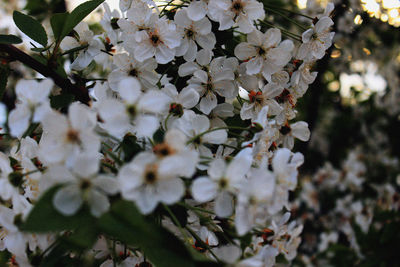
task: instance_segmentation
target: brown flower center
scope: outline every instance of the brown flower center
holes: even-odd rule
[[[158,166],[155,164],[148,164],[146,167],[144,175],[144,182],[147,184],[154,184],[157,180],[157,170]]]
[[[71,143],[80,143],[80,141],[79,132],[74,129],[69,129],[67,133],[67,136],[66,137],[68,142]]]

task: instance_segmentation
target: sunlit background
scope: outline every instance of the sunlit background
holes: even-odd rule
[[[363,10],[369,13],[370,16],[377,18],[383,21],[383,22],[387,22],[391,25],[396,27],[400,26],[400,0],[360,0]],[[297,0],[297,4],[300,9],[306,9],[308,0]],[[357,15],[354,20],[354,23],[361,24],[362,20],[360,15]],[[325,5],[329,2],[326,0],[321,0],[317,1],[323,6],[327,6]]]

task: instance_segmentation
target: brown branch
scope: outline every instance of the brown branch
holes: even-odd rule
[[[21,50],[12,45],[6,44],[0,44],[0,52],[4,52],[6,53],[15,60],[19,61],[33,69],[38,72],[44,76],[52,79],[56,85],[60,87],[64,93],[75,95],[75,99],[85,104],[88,104],[90,100],[87,89],[84,87],[80,87],[72,84],[70,80],[62,77],[53,69],[41,63],[30,56]]]

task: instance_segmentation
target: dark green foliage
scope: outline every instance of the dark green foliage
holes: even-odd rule
[[[361,248],[361,251],[365,257],[359,265],[368,267],[377,266],[387,267],[392,266],[400,266],[400,258],[398,253],[398,249],[400,246],[400,214],[395,211],[385,211],[379,210],[375,212],[374,221],[380,225],[380,228],[370,227],[368,234],[363,233],[359,227],[354,223],[353,225],[356,231],[357,240]]]
[[[124,160],[125,162],[129,162],[133,157],[141,151],[143,150],[141,146],[137,143],[137,139],[136,136],[130,135],[126,135],[123,140],[121,144],[122,151],[124,152]]]
[[[8,35],[0,34],[0,44],[17,44],[22,43],[22,42],[21,38],[17,37],[19,36],[11,35],[12,34]]]
[[[47,44],[47,35],[45,30],[41,24],[35,19],[29,16],[17,11],[14,11],[13,16],[14,21],[17,27],[23,32],[27,35],[33,40],[37,42],[45,47]]]
[[[68,12],[64,13],[57,13],[52,16],[50,20],[51,25],[55,39],[58,40],[60,39],[61,35],[63,30],[64,24],[69,14]]]
[[[59,94],[61,95],[50,96],[50,103],[52,108],[57,109],[68,107],[74,100],[74,95],[70,94]]]
[[[76,215],[72,216],[65,216],[58,212],[54,207],[52,203],[54,195],[62,186],[55,186],[48,190],[39,200],[31,211],[24,223],[20,227],[21,230],[31,232],[43,233],[56,231],[69,230],[73,230],[78,228],[86,224],[90,225],[88,216],[89,212],[87,210],[81,209]]]
[[[83,3],[77,7],[67,16],[62,30],[58,39],[61,40],[71,32],[74,28],[77,25],[88,15],[97,8],[100,4],[104,2],[104,0],[91,0],[93,1],[88,1]]]
[[[148,259],[157,266],[165,267],[174,266],[190,267],[194,265],[190,255],[186,247],[172,234],[156,225],[152,222],[147,220],[143,217],[132,203],[125,201],[118,201],[112,205],[110,212],[102,216],[99,221],[99,226],[103,232],[133,247],[140,247]]]
[[[1,101],[5,92],[7,84],[9,72],[9,69],[6,67],[0,67],[0,101]]]

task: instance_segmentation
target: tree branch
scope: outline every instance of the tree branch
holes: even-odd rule
[[[12,45],[6,44],[0,44],[0,52],[4,52],[6,53],[15,60],[19,61],[33,69],[38,72],[44,76],[52,79],[56,85],[60,87],[64,93],[75,95],[75,99],[85,104],[88,104],[90,100],[87,89],[84,87],[80,87],[72,84],[70,80],[62,77],[56,72],[51,68],[41,63],[30,56],[21,50]]]

